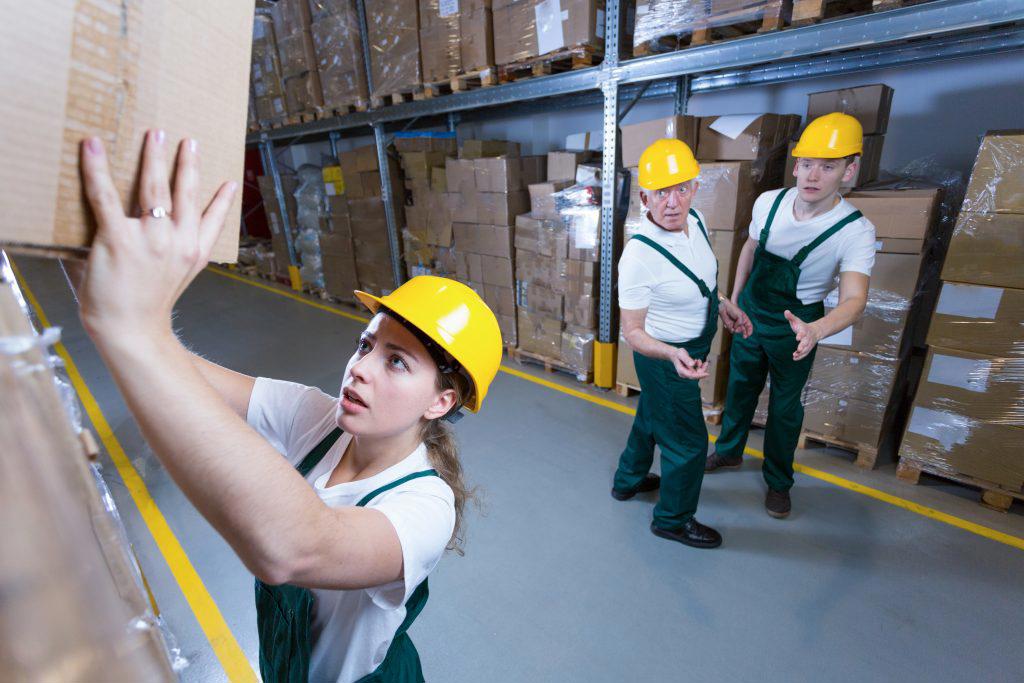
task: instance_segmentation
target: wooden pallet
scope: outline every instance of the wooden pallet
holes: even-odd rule
[[[902,457],[897,466],[897,477],[902,481],[912,484],[918,484],[922,473],[926,473],[940,478],[981,489],[980,505],[1001,512],[1008,512],[1014,500],[1024,501],[1024,491],[1012,491],[1001,487],[996,484],[962,474],[949,472],[932,465],[912,460]]]
[[[350,114],[360,112],[366,112],[369,108],[370,104],[369,100],[358,99],[353,102],[345,104],[340,104],[331,108],[324,108],[318,112],[319,118],[327,118],[344,116]]]
[[[705,404],[703,406],[703,412],[705,420],[708,424],[715,425],[721,424],[724,413],[724,403]]]
[[[715,43],[783,29],[789,19],[794,0],[779,0],[764,7],[760,17],[754,17],[750,8],[742,8],[706,17],[689,25],[683,30],[639,43],[634,46],[634,56],[644,56]]]
[[[498,84],[498,75],[495,66],[487,66],[487,67],[470,71],[453,76],[450,80],[450,87],[453,92],[460,92],[478,89],[484,87],[494,86]]]
[[[407,90],[392,93],[379,97],[372,96],[370,101],[373,108],[379,108],[384,106],[395,105],[416,100],[416,94],[422,91],[422,86],[418,86]]]
[[[641,391],[640,387],[626,383],[617,382],[615,389],[617,395],[621,397],[626,398]]]
[[[559,360],[519,349],[509,345],[506,347],[510,359],[520,364],[529,363],[542,366],[546,372],[550,373],[561,372],[572,375],[579,383],[590,383],[594,380],[592,371],[582,374],[570,366]]]
[[[560,73],[593,66],[603,60],[603,53],[600,49],[587,45],[566,48],[537,57],[497,66],[497,79],[499,83],[504,83],[529,78]]]
[[[851,452],[856,454],[855,465],[864,469],[875,469],[878,453],[877,445],[873,445],[851,442],[825,435],[815,433],[807,430],[803,430],[797,442],[797,448],[802,450],[807,448],[808,440]]]
[[[426,99],[430,99],[446,95],[452,94],[451,81],[448,79],[439,81],[423,83],[421,87],[414,93],[413,99],[417,101]]]
[[[829,20],[867,13],[872,11],[873,0],[793,0],[791,26],[796,27],[814,24]]]
[[[872,7],[872,11],[875,12],[883,11],[920,4],[931,1],[933,0],[873,0]]]

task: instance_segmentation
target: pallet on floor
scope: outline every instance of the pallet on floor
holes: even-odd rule
[[[872,445],[847,441],[807,430],[802,430],[797,443],[797,448],[802,450],[807,448],[807,442],[811,441],[851,452],[856,455],[854,464],[861,468],[870,470],[875,468],[877,462],[878,452],[877,445]]]
[[[603,51],[588,45],[570,47],[549,53],[541,56],[497,66],[497,79],[499,83],[504,83],[528,78],[554,74],[593,66],[599,63],[603,58]]]
[[[1013,491],[992,483],[963,474],[950,472],[936,466],[902,457],[897,466],[897,479],[912,484],[918,484],[921,474],[926,473],[947,480],[970,486],[981,490],[980,505],[1001,512],[1007,512],[1011,506],[1014,499],[1024,502],[1024,491]]]
[[[784,28],[789,18],[793,0],[780,0],[766,6],[760,17],[752,16],[751,8],[741,8],[704,17],[684,27],[672,34],[661,36],[634,45],[634,56],[644,56],[731,40],[757,34],[775,31]]]
[[[417,93],[422,93],[422,84],[417,86],[400,91],[377,96],[371,96],[370,102],[373,108],[380,108],[385,106],[396,105],[416,100]]]
[[[510,359],[520,364],[529,363],[539,365],[548,373],[562,372],[571,375],[579,382],[589,384],[594,380],[592,371],[581,373],[559,359],[554,359],[513,347],[508,345],[507,350]]]
[[[724,403],[715,403],[711,404],[707,403],[703,403],[702,406],[705,422],[712,425],[719,425],[721,424],[724,412]]]

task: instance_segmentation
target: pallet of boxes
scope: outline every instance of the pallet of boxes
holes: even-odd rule
[[[417,0],[365,0],[365,7],[373,89],[370,93],[373,108],[410,101],[422,85],[419,8]]]
[[[282,124],[287,116],[285,102],[283,78],[274,28],[273,12],[276,11],[274,4],[268,0],[257,0],[255,7],[251,59],[250,80],[253,115],[257,127],[269,127]]]
[[[1006,511],[1014,499],[1024,500],[1024,275],[1024,131],[989,132],[982,141],[941,274],[941,290],[927,334],[928,354],[899,451],[898,477],[916,483],[922,472],[981,488],[983,504]]]
[[[494,65],[494,39],[491,0],[463,0],[459,3],[448,0],[419,0],[420,30],[420,53],[423,76],[423,95],[430,97],[497,84],[497,75]]]
[[[600,62],[604,53],[604,0],[493,0],[493,21],[494,53],[499,81],[504,82],[591,66]]]
[[[278,52],[284,96],[284,102],[288,123],[296,123],[313,118],[323,107],[323,91],[319,75],[317,54],[314,45],[309,0],[276,0],[270,10]]]
[[[402,232],[403,256],[409,277],[420,275],[434,275],[451,277],[456,271],[451,212],[447,195],[447,180],[446,163],[456,155],[456,141],[454,133],[401,133],[396,135],[395,145],[400,157],[406,187],[405,226]]]
[[[791,0],[651,0],[637,3],[633,55],[643,56],[707,44],[712,42],[782,29],[789,19]]]
[[[316,66],[323,97],[322,107],[325,115],[341,115],[355,111],[366,111],[369,106],[369,93],[357,9],[354,0],[307,0],[310,8],[311,33],[316,59]]]
[[[262,175],[257,177],[263,207],[271,234],[272,260],[264,260],[262,268],[258,269],[258,273],[261,277],[286,283],[290,281],[290,268],[292,264],[289,254],[289,240],[295,240],[296,208],[294,193],[298,185],[296,175],[289,173],[280,173],[279,177],[284,201],[284,206],[279,202],[273,179],[270,175]],[[285,235],[285,216],[291,236]]]
[[[754,114],[738,116],[704,117],[676,116],[623,126],[622,133],[624,162],[631,170],[631,197],[624,238],[629,239],[638,230],[643,210],[637,180],[637,164],[644,149],[658,138],[680,138],[695,150],[701,167],[692,207],[702,213],[719,269],[718,286],[721,293],[730,295],[739,253],[746,239],[754,201],[760,193],[781,185],[786,144],[799,125],[799,116],[771,114]],[[717,332],[708,358],[710,366],[709,376],[699,382],[705,414],[709,421],[716,424],[720,421],[725,397],[731,336],[719,319]],[[616,380],[618,392],[624,396],[631,390],[639,390],[632,354],[627,342],[619,336]]]

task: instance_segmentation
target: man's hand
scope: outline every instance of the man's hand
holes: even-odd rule
[[[708,376],[709,372],[707,362],[698,360],[691,358],[687,351],[682,348],[677,348],[670,359],[680,377],[697,380]]]
[[[194,141],[184,139],[178,147],[173,198],[167,174],[166,142],[162,131],[149,131],[146,136],[139,187],[140,219],[127,216],[109,171],[107,155],[99,138],[89,138],[82,143],[81,162],[86,195],[96,218],[98,229],[78,292],[83,323],[92,338],[170,333],[172,308],[181,294],[204,267],[220,232],[237,188],[236,183],[224,183],[203,212],[198,201],[198,157]],[[159,218],[160,209],[167,213]]]
[[[725,328],[734,334],[739,334],[747,338],[753,333],[753,325],[746,313],[741,310],[738,306],[728,299],[722,299],[719,308],[719,315],[723,322]]]
[[[798,344],[796,350],[793,354],[794,361],[798,361],[804,358],[814,349],[817,344],[824,336],[817,321],[810,323],[806,323],[794,315],[787,309],[784,314],[792,329],[796,337]]]

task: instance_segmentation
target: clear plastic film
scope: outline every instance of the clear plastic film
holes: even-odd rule
[[[931,346],[914,403],[968,416],[989,423],[1024,427],[1024,358],[1001,358]]]
[[[1011,358],[1024,358],[1024,335],[1020,334],[1024,326],[1024,290],[954,282],[943,282],[941,287],[928,330],[927,342],[929,346],[937,346],[950,349],[961,349],[992,356]]]
[[[557,360],[561,358],[563,323],[562,321],[535,314],[525,309],[517,309],[518,349],[548,358]]]
[[[630,194],[628,212],[624,224],[624,242],[640,231],[643,223],[643,217],[646,210],[643,205],[640,193],[638,167],[632,167],[628,169],[630,173]]]
[[[344,109],[350,106],[362,109],[368,107],[369,95],[357,12],[354,0],[310,0],[312,18],[311,31],[325,107],[329,109]]]
[[[383,98],[391,94],[411,92],[421,84],[418,8],[416,0],[367,0],[365,5],[371,56],[372,80],[374,89],[371,95],[376,98]]]
[[[589,381],[593,368],[593,353],[596,334],[593,329],[568,326],[561,333],[561,361],[572,370],[580,381]]]
[[[319,287],[324,287],[323,266],[319,236],[323,224],[324,188],[321,168],[310,164],[305,164],[298,169],[298,177],[299,183],[294,194],[296,201],[297,232],[295,250],[301,261],[300,274],[303,281]]]
[[[599,258],[600,227],[601,217],[601,187],[597,185],[588,185],[576,184],[553,194],[556,209],[569,234],[569,257],[580,260],[595,261]]]
[[[284,97],[283,78],[279,60],[277,43],[275,37],[271,3],[264,0],[259,0],[256,5],[253,29],[253,40],[251,58],[251,92],[257,121],[261,126],[276,122],[286,116]]]
[[[681,37],[694,32],[725,25],[760,20],[782,16],[783,0],[637,0],[634,37],[634,55],[638,56],[679,49]]]
[[[494,41],[494,55],[497,64],[504,65],[531,60],[541,56],[600,53],[604,46],[604,0],[494,0],[493,11]]]
[[[420,33],[419,33],[423,82],[430,83],[446,81],[463,70],[460,45],[461,39],[460,23],[461,5],[470,5],[464,0],[419,0]]]
[[[992,132],[983,137],[967,189],[963,204],[963,211],[982,213],[986,212],[1005,213],[1024,213],[1024,131]]]
[[[1024,214],[971,213],[966,211],[961,213],[954,229],[942,272],[942,279],[988,285],[1024,289]]]

